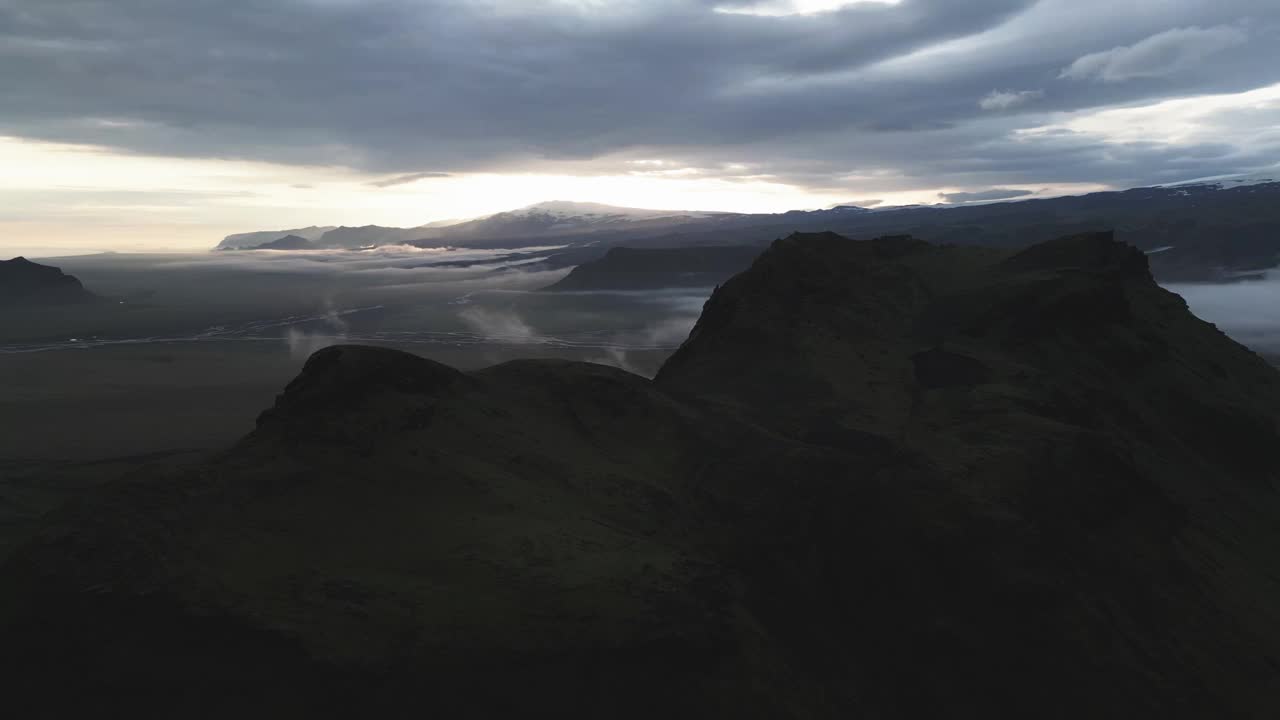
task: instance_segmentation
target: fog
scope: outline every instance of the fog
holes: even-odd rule
[[[569,270],[534,270],[528,265],[555,247],[532,247],[493,251],[394,247],[368,251],[274,252],[264,251],[160,255],[103,254],[38,260],[73,275],[106,301],[97,305],[0,312],[0,373],[8,382],[0,387],[0,418],[9,430],[0,437],[0,456],[34,459],[94,458],[181,449],[224,447],[244,435],[313,352],[336,343],[363,343],[402,349],[467,371],[519,358],[557,358],[610,364],[650,378],[687,335],[711,289],[643,292],[551,293],[540,290],[563,277]]]
[[[467,371],[519,358],[557,358],[608,364],[649,378],[685,339],[697,319],[711,289],[622,292],[543,292],[569,271],[533,269],[527,264],[555,247],[484,250],[421,249],[404,247],[362,251],[273,252],[263,251],[179,255],[95,255],[42,260],[72,274],[107,301],[95,306],[0,312],[0,418],[8,429],[0,439],[0,454],[21,458],[93,458],[180,449],[224,447],[244,435],[313,352],[336,343],[363,343],[402,349]],[[1169,285],[1186,299],[1193,312],[1259,352],[1280,357],[1280,271],[1253,282]]]
[[[0,329],[0,353],[69,350],[125,344],[277,342],[282,352],[304,357],[322,346],[338,342],[478,348],[462,362],[469,366],[511,358],[533,346],[562,350],[569,357],[603,349],[605,358],[633,351],[674,349],[687,332],[707,292],[560,294],[539,292],[568,271],[535,269],[539,255],[556,247],[532,247],[509,250],[422,249],[402,246],[366,251],[275,252],[263,251],[176,255],[94,255],[42,260],[80,278],[88,289],[110,300],[99,307],[8,312]]]
[[[1264,355],[1280,355],[1280,269],[1273,269],[1263,274],[1261,278],[1221,284],[1197,283],[1165,285],[1167,289],[1179,294],[1186,300],[1190,309],[1199,317],[1218,326],[1221,330],[1239,342]]]

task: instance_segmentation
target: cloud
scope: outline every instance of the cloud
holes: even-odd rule
[[[350,326],[339,309],[335,307],[332,298],[325,298],[324,311],[317,323],[323,326],[323,330],[308,330],[293,326],[285,327],[284,340],[294,358],[306,358],[320,349],[346,341]]]
[[[611,337],[609,346],[604,348],[604,355],[591,358],[591,362],[614,366],[632,373],[651,378],[656,374],[659,366],[655,361],[660,357],[665,360],[665,355],[654,356],[655,351],[664,352],[676,349],[685,341],[700,316],[708,295],[703,293],[693,293],[686,291],[640,293],[660,309],[654,312],[659,318],[639,328],[615,333]]]
[[[939,193],[939,197],[949,203],[954,204],[985,201],[1004,200],[1032,195],[1034,192],[1029,190],[1002,188],[994,188],[989,190],[969,192]]]
[[[1189,307],[1198,317],[1215,324],[1233,338],[1259,352],[1280,356],[1280,271],[1272,270],[1261,280],[1222,284],[1171,284],[1166,288],[1179,294],[1187,301]]]
[[[539,334],[519,315],[513,311],[505,310],[494,310],[477,307],[469,307],[458,313],[459,319],[474,332],[488,339],[514,343],[526,343],[535,341]]]
[[[451,177],[451,173],[439,172],[419,172],[371,182],[368,185],[379,188],[384,188],[414,183],[420,180],[426,179]]]
[[[898,4],[902,0],[766,0],[758,2],[754,0],[726,0],[715,5],[715,10],[721,12],[771,16],[799,15],[837,11],[846,7],[861,4],[874,4],[891,5]]]
[[[1089,54],[1078,59],[1060,73],[1059,78],[1081,80],[1099,80],[1110,84],[1140,78],[1155,78],[1173,75],[1189,69],[1210,56],[1246,43],[1249,37],[1244,30],[1238,27],[1223,25],[1209,28],[1191,27],[1173,29],[1148,37],[1133,45],[1116,47],[1106,51]]]
[[[979,101],[979,107],[984,110],[993,111],[1001,111],[1008,110],[1025,105],[1033,101],[1044,98],[1044,90],[1002,91],[993,90]]]
[[[1168,0],[1158,5],[1097,0],[912,0],[854,3],[830,11],[772,16],[718,12],[710,0],[461,3],[450,0],[249,0],[158,3],[153,0],[77,0],[72,6],[40,0],[0,1],[0,91],[11,101],[0,116],[0,136],[91,144],[119,154],[250,160],[300,166],[298,180],[319,182],[308,202],[330,201],[314,169],[342,167],[360,173],[356,188],[414,177],[424,168],[454,176],[438,180],[441,187],[481,174],[611,176],[647,169],[674,169],[708,182],[790,185],[827,199],[915,192],[928,197],[945,188],[1143,184],[1188,169],[1207,175],[1242,171],[1257,161],[1257,150],[1223,133],[1224,148],[1117,149],[1095,133],[1053,138],[1020,134],[1079,114],[1202,96],[1237,93],[1280,83],[1280,5],[1272,0]],[[358,205],[372,208],[391,202],[389,191]],[[1099,82],[1054,82],[1059,75]],[[638,160],[662,160],[661,166],[636,166]],[[1238,24],[1249,19],[1248,41]]]

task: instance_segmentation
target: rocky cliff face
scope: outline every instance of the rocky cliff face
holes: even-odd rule
[[[690,338],[652,382],[605,366],[524,360],[469,374],[394,351],[340,346],[319,351],[246,439],[215,462],[169,476],[134,476],[63,514],[0,570],[1,671],[17,695],[63,711],[103,703],[157,716],[394,714],[403,709],[478,718],[504,712],[619,717],[1271,717],[1280,709],[1279,526],[1276,461],[1280,376],[1253,354],[1190,314],[1181,300],[1153,283],[1142,254],[1103,235],[1074,236],[1016,252],[935,246],[903,237],[861,242],[825,234],[789,236],[714,293]]]

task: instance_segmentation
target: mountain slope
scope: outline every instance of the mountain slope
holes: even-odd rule
[[[437,244],[441,241],[457,244],[494,243],[505,244],[552,239],[561,242],[572,242],[587,236],[597,240],[615,240],[675,231],[687,227],[712,227],[741,216],[730,213],[720,213],[658,210],[620,207],[591,203],[553,201],[488,216],[438,229],[424,237],[426,243]]]
[[[318,247],[315,242],[296,235],[287,235],[287,236],[258,245],[246,249],[261,250],[302,250],[315,249]]]
[[[574,717],[1165,717],[1274,717],[1278,701],[1280,513],[1274,455],[1280,423],[1280,374],[1189,312],[1181,300],[1153,283],[1145,255],[1103,233],[1067,238],[1016,251],[937,246],[900,236],[861,243],[824,233],[783,239],[714,293],[690,338],[652,382],[608,367],[523,360],[468,374],[397,351],[341,346],[317,352],[244,441],[215,462],[171,475],[130,477],[49,521],[49,529],[0,568],[0,671],[16,699],[37,697],[48,711],[127,706],[135,715],[442,715],[551,714]]]
[[[332,226],[313,226],[305,228],[275,231],[264,231],[229,235],[221,241],[215,250],[224,250],[247,249],[275,241],[288,236],[296,236],[312,241],[317,241],[326,233],[336,228]]]
[[[333,249],[355,249],[363,247],[409,243],[425,236],[428,231],[418,228],[398,228],[369,225],[360,227],[340,227],[329,230],[315,241],[319,247]]]
[[[1280,265],[1280,182],[1260,182],[1248,185],[1208,183],[1093,193],[1085,195],[963,206],[888,208],[871,212],[851,212],[841,209],[753,217],[737,226],[694,229],[679,234],[647,239],[647,243],[663,246],[719,244],[727,242],[763,245],[796,231],[834,231],[850,237],[865,238],[894,234],[908,234],[932,243],[1017,248],[1073,234],[1114,229],[1117,238],[1151,254],[1151,270],[1161,282],[1215,280]]]
[[[82,304],[96,302],[99,298],[86,290],[78,279],[64,273],[58,268],[32,262],[21,256],[7,261],[0,261],[0,308]]]
[[[545,289],[553,291],[636,290],[670,287],[712,287],[747,268],[761,251],[760,247],[742,246],[694,246],[682,248],[639,248],[611,247],[602,258],[578,265],[566,277]]]
[[[350,238],[335,235],[329,247],[350,247],[391,242],[488,247],[521,247],[536,243],[571,245],[573,250],[596,247],[601,254],[610,247],[662,248],[713,245],[764,245],[796,231],[835,231],[857,239],[907,233],[929,242],[1014,248],[1077,233],[1114,229],[1119,239],[1151,253],[1151,269],[1162,282],[1220,280],[1280,265],[1280,182],[1263,178],[1244,182],[1203,182],[1043,199],[950,206],[907,207],[870,210],[853,206],[772,214],[747,214],[641,210],[565,202],[548,203],[440,227],[366,229]],[[552,267],[576,264],[552,260]]]

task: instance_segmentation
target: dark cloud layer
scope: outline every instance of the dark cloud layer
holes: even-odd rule
[[[994,188],[989,190],[953,193],[940,193],[939,197],[949,203],[964,203],[1010,199],[1032,195],[1033,191],[1002,188]]]
[[[381,188],[391,187],[413,183],[425,179],[442,178],[451,177],[450,173],[436,172],[418,172],[414,173],[406,174],[371,182],[369,184],[374,187]]]
[[[714,177],[771,175],[810,187],[859,191],[1078,182],[1135,184],[1247,170],[1275,162],[1280,141],[1264,132],[1280,120],[1280,107],[1221,118],[1225,128],[1246,124],[1246,133],[1177,142],[1109,142],[1088,132],[1014,134],[1070,112],[1198,94],[1244,91],[1280,82],[1280,5],[1272,0],[1192,0],[1123,4],[1096,0],[904,0],[897,4],[859,2],[832,13],[771,17],[717,11],[729,5],[702,0],[627,0],[615,4],[544,0],[186,0],[0,0],[0,135],[100,144],[132,152],[343,165],[392,176],[381,185],[474,170],[559,170],[590,173],[635,169],[632,159],[663,158]]]

